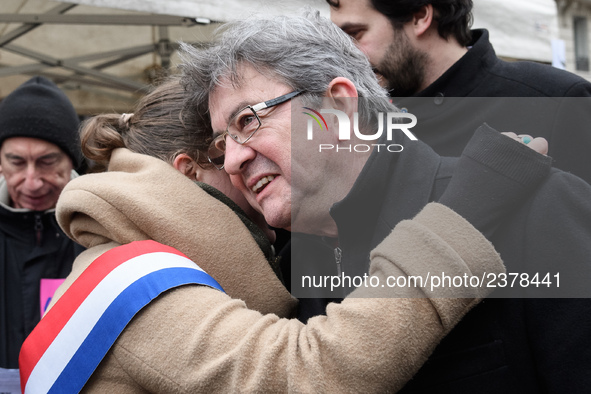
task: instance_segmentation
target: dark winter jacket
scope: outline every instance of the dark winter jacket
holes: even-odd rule
[[[460,155],[476,129],[485,122],[498,131],[506,131],[546,138],[549,143],[549,154],[554,160],[555,167],[574,174],[591,183],[591,165],[588,157],[591,145],[591,83],[574,74],[543,64],[531,62],[506,62],[497,57],[491,44],[486,30],[473,30],[474,42],[466,54],[433,83],[414,97],[403,99],[394,98],[394,102],[416,116],[419,122],[412,130],[420,140],[426,143],[442,156],[456,157]]]
[[[523,288],[514,285],[512,298],[503,298],[496,292],[466,316],[441,343],[425,365],[401,392],[406,393],[491,393],[586,392],[591,383],[591,299],[536,299],[535,285]],[[591,274],[591,186],[573,175],[553,169],[547,179],[524,201],[515,201],[514,205],[496,217],[488,234],[506,264],[508,273],[562,273],[560,287],[565,293],[537,293],[582,297]],[[442,158],[421,142],[406,143],[401,154],[373,153],[348,196],[332,208],[331,213],[338,226],[341,269],[348,276],[361,276],[367,272],[369,251],[400,221],[412,217],[429,201],[438,200],[451,182],[458,159]],[[505,167],[510,176],[505,179],[494,179],[496,172],[492,167],[481,187],[486,189],[488,184],[496,186],[480,192],[487,200],[466,199],[463,215],[468,216],[481,205],[494,204],[505,192],[501,186],[507,179],[518,182],[522,167]],[[506,138],[485,126],[475,136],[479,146],[461,160],[473,160],[483,146],[492,146]],[[320,313],[318,300],[304,300],[299,315],[304,318]],[[487,152],[501,166],[506,162],[501,145],[497,152]],[[298,264],[297,257],[307,250],[304,243],[293,251],[294,268]],[[320,260],[334,260],[328,247]]]
[[[18,357],[21,345],[39,321],[41,316],[40,295],[40,287],[41,279],[65,278],[70,272],[74,258],[84,249],[63,234],[56,221],[54,209],[38,212],[22,209],[14,209],[9,206],[9,198],[4,179],[0,176],[0,368],[18,368]]]

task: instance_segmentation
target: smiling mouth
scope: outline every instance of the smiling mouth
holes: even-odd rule
[[[250,189],[256,194],[260,193],[271,181],[275,179],[275,176],[271,175],[262,178]]]
[[[25,198],[31,201],[39,201],[45,198],[45,195],[39,196],[30,196],[26,195]]]

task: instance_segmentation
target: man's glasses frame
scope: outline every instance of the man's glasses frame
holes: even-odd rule
[[[248,105],[238,111],[230,120],[225,132],[215,137],[208,147],[208,160],[216,169],[221,170],[224,168],[225,151],[225,142],[226,136],[230,136],[232,140],[241,145],[242,145],[249,141],[260,128],[262,124],[262,121],[256,111],[273,107],[288,101],[302,93],[302,91],[293,91],[282,96],[253,105]],[[238,116],[242,115],[245,109],[251,110],[254,117],[252,121],[256,120],[258,124],[254,130],[242,138],[238,133],[234,134],[229,131],[230,127],[234,122]]]

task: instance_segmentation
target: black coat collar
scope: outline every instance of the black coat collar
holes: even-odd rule
[[[442,158],[421,141],[411,141],[405,137],[397,141],[405,147],[401,153],[391,153],[383,150],[372,153],[349,194],[341,201],[332,206],[331,215],[338,226],[339,244],[343,252],[343,270],[351,275],[362,275],[368,271],[369,253],[391,230],[399,221],[412,218],[430,201]],[[378,142],[385,144],[390,143],[383,138]],[[359,263],[367,260],[367,264]]]
[[[418,97],[436,97],[440,95],[447,97],[462,97],[469,96],[482,82],[486,75],[480,71],[483,69],[491,69],[499,60],[489,40],[489,32],[484,29],[472,30],[473,38],[473,42],[468,52],[453,65],[441,76],[428,87],[416,95]]]

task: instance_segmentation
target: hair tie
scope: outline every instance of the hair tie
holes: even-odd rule
[[[130,121],[131,117],[135,114],[131,113],[123,113],[120,118],[119,122],[121,127],[129,128],[130,126]]]

